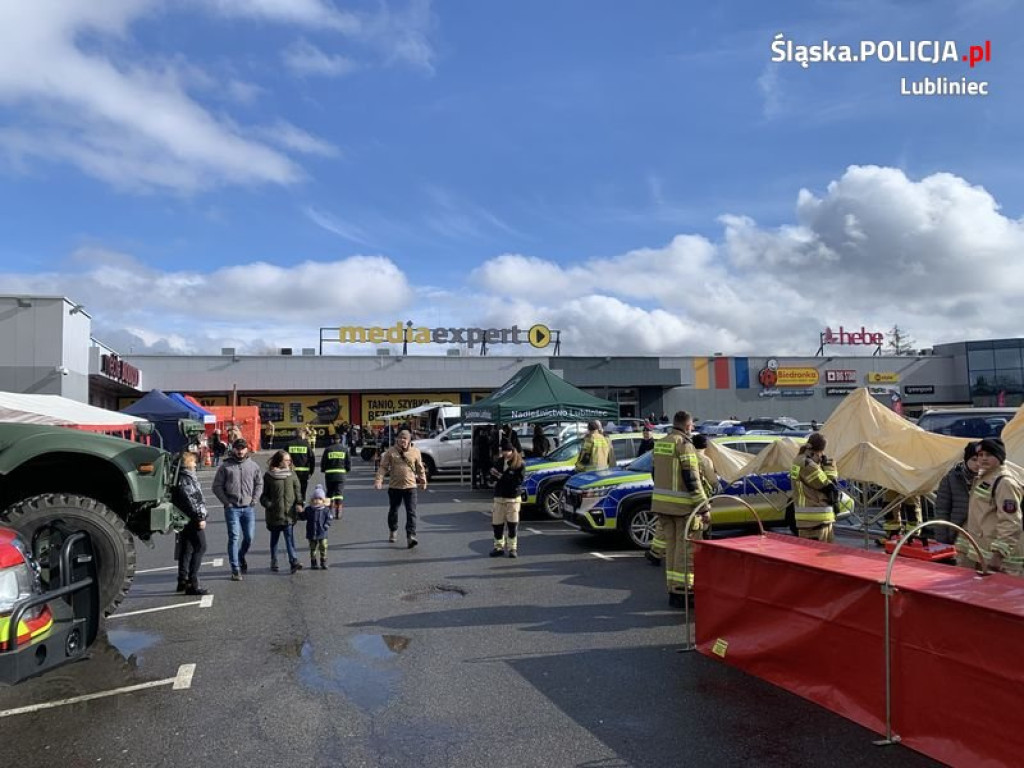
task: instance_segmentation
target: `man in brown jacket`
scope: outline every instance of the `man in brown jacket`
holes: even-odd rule
[[[384,475],[390,474],[388,493],[389,497],[388,526],[390,532],[388,541],[394,543],[397,539],[398,517],[398,507],[404,503],[406,514],[407,545],[410,550],[418,544],[416,536],[416,516],[417,486],[425,490],[427,486],[426,472],[421,455],[418,449],[411,445],[411,433],[403,429],[398,435],[396,443],[383,454],[375,478],[375,489],[380,490],[383,486]]]

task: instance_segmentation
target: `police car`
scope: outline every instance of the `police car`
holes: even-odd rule
[[[522,500],[527,505],[536,505],[551,517],[558,518],[562,516],[559,499],[560,492],[567,479],[573,475],[576,462],[583,443],[583,437],[570,440],[552,451],[545,456],[526,460]],[[616,466],[624,466],[636,459],[643,434],[634,432],[607,435],[612,445]]]
[[[649,452],[622,469],[610,469],[584,473],[574,476],[566,483],[559,501],[563,519],[586,532],[617,534],[638,549],[649,549],[655,530],[655,516],[651,510],[653,452]],[[740,497],[752,506],[765,526],[786,525],[785,513],[791,487],[788,471],[745,476],[722,489],[721,494]],[[756,524],[754,517],[745,506],[735,501],[723,500],[714,505],[713,522],[716,526],[737,527]],[[779,437],[773,436],[719,437],[716,442],[736,450],[757,453]]]

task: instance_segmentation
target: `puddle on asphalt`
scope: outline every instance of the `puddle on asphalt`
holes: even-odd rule
[[[297,674],[302,685],[314,691],[344,696],[364,711],[371,712],[385,708],[396,694],[402,671],[388,663],[409,647],[410,638],[398,635],[357,634],[348,639],[354,654],[335,656],[327,652],[324,658],[317,660],[312,644],[307,640],[279,644],[280,652],[298,656],[302,660]]]
[[[155,645],[163,639],[156,633],[132,630],[107,630],[106,634],[110,645],[127,660],[133,656],[137,658],[140,652]]]
[[[440,601],[460,599],[466,596],[467,591],[459,586],[443,585],[433,585],[425,589],[407,593],[401,596],[401,600],[409,602],[424,600],[429,600]]]

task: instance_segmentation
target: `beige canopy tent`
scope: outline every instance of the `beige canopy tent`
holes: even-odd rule
[[[1007,452],[1007,460],[1017,465],[1024,466],[1024,407],[1018,409],[1014,417],[1003,429],[1001,436],[1006,446]]]
[[[146,422],[145,418],[107,410],[56,395],[29,394],[0,392],[0,422],[10,422],[62,426],[94,431],[112,432],[133,430],[139,422]]]

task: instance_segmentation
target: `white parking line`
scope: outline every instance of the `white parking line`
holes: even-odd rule
[[[142,574],[178,570],[178,566],[177,565],[171,566],[140,570],[135,571],[136,574]],[[216,558],[211,561],[202,563],[203,566],[222,567],[224,563],[224,558]]]
[[[203,600],[186,602],[146,609],[122,613],[116,613],[106,617],[108,620],[168,610],[193,606],[206,607],[210,607],[202,604],[204,600],[208,597],[212,600],[212,595],[204,596]]]
[[[212,606],[214,598],[214,594],[209,594],[202,596],[199,602],[199,608],[208,608]]]
[[[162,686],[171,685],[173,690],[181,690],[189,688],[196,668],[196,664],[186,664],[179,667],[177,675],[173,677],[96,693],[67,698],[49,702],[0,711],[0,718],[29,713],[83,702]]]
[[[609,556],[602,553],[594,552],[590,552],[589,554],[597,558],[609,561],[612,561],[613,558]]]
[[[539,530],[532,528],[526,528],[525,530],[529,532],[534,534],[543,535],[543,532]]]

